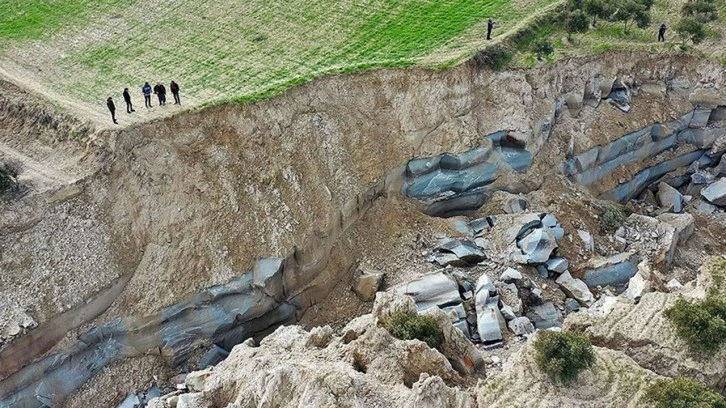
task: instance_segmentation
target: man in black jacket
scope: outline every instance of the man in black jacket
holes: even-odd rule
[[[118,123],[115,118],[115,105],[112,99],[112,97],[108,97],[107,102],[107,106],[111,114],[113,123],[115,124],[119,124]]]
[[[128,88],[124,88],[123,95],[124,100],[126,104],[127,112],[128,113],[135,112],[135,111],[132,106],[131,98],[129,93]]]
[[[166,90],[165,88],[162,84],[157,82],[157,83],[154,88],[154,93],[157,94],[158,99],[160,105],[165,105],[166,97],[165,99]]]
[[[179,92],[180,88],[178,84],[174,81],[171,81],[170,86],[170,90],[173,95],[175,101],[174,104],[180,104]]]
[[[487,24],[487,40],[491,40],[491,34],[494,26],[494,22],[492,19],[488,19]]]

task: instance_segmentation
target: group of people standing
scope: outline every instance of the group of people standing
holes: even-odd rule
[[[152,88],[148,81],[142,86],[142,92],[144,96],[145,103],[145,107],[150,108],[152,107],[151,100],[152,89],[157,96],[160,106],[164,106],[166,103],[166,87],[159,82]],[[174,99],[174,104],[180,104],[180,99],[179,95],[180,87],[175,81],[171,81],[169,87]],[[126,104],[127,113],[136,112],[133,108],[130,94],[128,88],[124,88],[122,95]],[[112,120],[114,124],[118,124],[115,115],[115,105],[112,97],[108,97],[107,102],[107,106],[111,114]]]

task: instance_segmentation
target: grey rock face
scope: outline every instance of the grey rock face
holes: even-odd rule
[[[602,259],[597,267],[587,270],[584,275],[582,280],[590,287],[614,285],[619,285],[627,283],[637,272],[637,266],[630,261],[631,254],[625,253]]]
[[[534,264],[547,262],[552,252],[558,245],[553,234],[543,229],[536,229],[522,239],[517,244],[527,258],[528,262]]]
[[[552,302],[547,302],[538,306],[534,306],[530,308],[526,315],[537,329],[546,329],[554,327],[561,327],[563,322],[563,317],[559,310],[557,310]]]
[[[454,239],[450,239],[443,242],[437,249],[438,253],[433,256],[433,261],[443,266],[451,265],[456,266],[463,266],[472,265],[482,261],[486,258],[485,254],[479,249],[475,243],[467,240]]]
[[[557,283],[565,294],[588,306],[592,304],[595,300],[593,295],[583,281],[572,277],[568,270],[555,281]]]
[[[515,283],[521,280],[522,280],[523,276],[520,272],[512,268],[507,268],[502,274],[500,277],[500,280],[506,283]]]
[[[440,272],[424,276],[418,279],[396,287],[396,292],[410,296],[414,299],[416,306],[419,311],[425,310],[431,307],[437,306],[441,308],[461,303],[461,299],[458,288],[457,282],[452,278]]]
[[[375,295],[382,283],[384,278],[384,274],[364,267],[359,267],[354,275],[351,288],[358,298],[365,302],[371,301],[375,299]]]
[[[567,271],[569,267],[569,262],[566,258],[560,257],[550,259],[546,262],[546,266],[547,270],[559,273],[563,273]]]
[[[522,197],[510,197],[506,202],[504,206],[504,212],[508,214],[512,214],[524,212],[527,208],[528,205],[526,200]]]
[[[580,305],[578,301],[574,299],[570,298],[569,298],[565,300],[565,308],[570,311],[579,311],[580,307]]]
[[[515,335],[520,336],[532,333],[536,330],[535,329],[531,321],[526,317],[518,317],[508,323],[508,327]]]
[[[666,209],[675,213],[681,213],[683,209],[684,202],[683,197],[679,191],[664,182],[660,182],[658,186],[658,193],[657,197],[662,207]]]
[[[701,196],[703,197],[711,203],[717,206],[726,206],[726,178],[721,178],[721,179],[705,188],[701,192]]]

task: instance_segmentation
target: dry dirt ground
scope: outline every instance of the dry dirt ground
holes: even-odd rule
[[[598,75],[608,78],[625,75],[657,81],[711,81],[724,84],[720,66],[686,57],[661,57],[642,54],[614,53],[603,57],[566,61],[550,67],[494,73],[467,64],[445,71],[411,70],[383,70],[320,79],[272,99],[244,105],[230,104],[181,115],[119,131],[92,132],[74,119],[38,124],[31,119],[46,111],[52,119],[64,117],[31,96],[5,83],[1,84],[14,92],[3,104],[15,110],[2,109],[1,146],[11,146],[20,155],[32,158],[43,148],[58,155],[60,181],[25,172],[31,189],[22,197],[0,203],[0,300],[23,310],[40,324],[80,303],[120,276],[131,276],[124,291],[106,312],[70,332],[56,347],[70,346],[79,332],[122,315],[147,314],[213,284],[222,283],[248,269],[256,258],[281,255],[324,230],[330,214],[387,172],[411,158],[449,152],[461,152],[480,145],[484,135],[503,129],[528,131],[548,113],[561,95],[582,90],[587,82]],[[436,269],[425,261],[421,241],[433,242],[440,234],[456,235],[452,221],[422,216],[412,203],[393,197],[380,200],[334,249],[326,274],[333,277],[330,296],[311,309],[301,322],[309,327],[327,322],[339,326],[370,308],[351,295],[346,281],[360,262],[387,273],[387,286]],[[571,236],[576,228],[588,228],[605,248],[609,239],[599,233],[595,201],[587,190],[572,185],[554,172],[573,136],[577,152],[652,123],[678,116],[688,110],[684,94],[668,93],[661,98],[635,97],[632,112],[625,114],[604,103],[596,110],[586,108],[574,119],[564,110],[549,141],[539,153],[526,176],[543,181],[540,189],[529,194],[530,208],[555,213]],[[80,408],[93,401],[105,406],[119,401],[117,396],[149,384],[154,373],[163,381],[174,373],[147,358],[116,363],[71,398],[66,405]],[[698,219],[696,238],[680,251],[675,265],[687,272],[699,263],[701,250],[725,251],[720,232],[726,227],[722,215]],[[561,249],[576,265],[586,259],[577,240]],[[476,216],[502,212],[494,200],[481,209]],[[485,267],[471,273],[488,273]]]

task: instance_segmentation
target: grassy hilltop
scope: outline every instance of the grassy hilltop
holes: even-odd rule
[[[498,23],[495,35],[501,35],[558,0],[217,0],[209,1],[187,0],[168,1],[150,0],[0,0],[0,65],[12,74],[69,99],[105,110],[102,102],[107,94],[118,94],[125,85],[137,94],[145,79],[151,82],[177,80],[182,86],[183,101],[188,106],[231,100],[244,101],[266,96],[294,84],[325,73],[349,71],[373,67],[397,67],[418,64],[437,66],[452,64],[466,58],[485,43],[486,19],[492,16]]]
[[[140,91],[143,81],[168,83],[173,79],[181,84],[183,107],[188,108],[230,101],[248,101],[266,97],[317,76],[376,67],[451,66],[472,56],[476,50],[498,42],[525,28],[530,29],[508,44],[510,66],[530,66],[538,64],[528,45],[536,38],[549,37],[556,51],[546,59],[550,61],[574,55],[590,54],[615,49],[634,49],[656,52],[679,52],[681,43],[673,31],[683,0],[655,0],[651,28],[633,28],[627,34],[620,23],[602,21],[586,33],[567,39],[554,10],[566,0],[138,0],[0,0],[0,77],[6,77],[74,111],[77,115],[109,126],[109,120],[104,101],[111,94],[122,111],[121,89],[129,86],[138,112],[134,115],[120,115],[121,125],[149,120],[179,111],[178,107],[168,106],[145,111]],[[726,62],[721,22],[711,24],[708,41],[692,51]],[[669,23],[668,44],[655,42],[657,26],[662,22]],[[485,41],[486,20],[491,17],[497,22],[493,42]],[[725,12],[726,0],[718,0],[722,16]],[[548,19],[537,18],[549,13]]]

